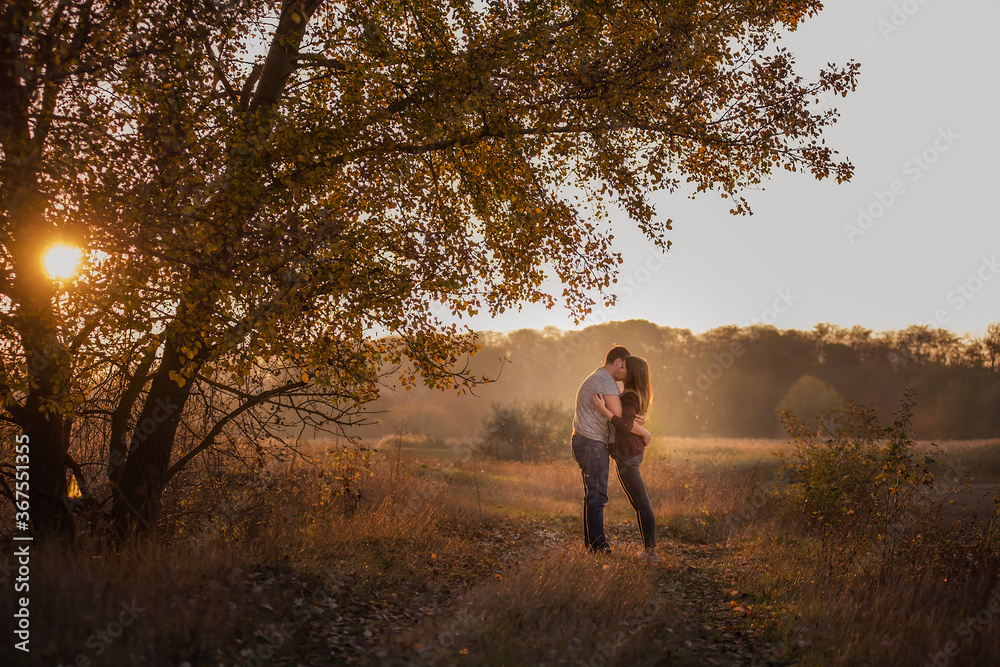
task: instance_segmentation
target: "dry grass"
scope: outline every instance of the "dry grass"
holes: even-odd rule
[[[648,456],[655,459],[664,459],[675,466],[697,470],[712,469],[723,469],[740,472],[763,466],[769,469],[776,468],[774,452],[788,449],[789,441],[779,439],[715,438],[694,438],[664,437],[654,439],[647,450]]]
[[[977,492],[967,490],[972,463],[959,474],[955,466],[935,465],[937,502],[908,515],[891,536],[865,537],[867,526],[851,527],[850,522],[811,526],[804,516],[770,496],[737,523],[725,561],[738,585],[750,592],[762,607],[777,610],[788,626],[785,632],[808,639],[800,658],[804,665],[989,665],[1000,652],[1000,637],[992,623],[1000,620],[1000,519],[988,491],[988,502],[968,506]],[[985,461],[988,443],[947,443],[945,462],[956,452],[964,452],[967,461]],[[751,497],[761,498],[759,490]]]
[[[988,598],[996,588],[997,537],[974,528],[936,532],[875,579],[835,569],[829,556],[783,512],[767,488],[775,466],[769,455],[784,442],[672,439],[653,443],[642,469],[657,518],[665,566],[652,570],[638,561],[635,518],[612,472],[606,521],[617,555],[606,560],[586,556],[580,534],[582,488],[576,463],[569,459],[532,465],[476,459],[457,443],[384,447],[368,458],[328,458],[319,468],[286,465],[210,488],[176,508],[176,529],[155,545],[112,552],[88,545],[73,554],[38,552],[32,562],[32,654],[0,649],[1,664],[217,665],[324,664],[366,661],[393,664],[673,664],[737,664],[924,664],[954,641],[958,653],[945,664],[987,664],[1000,650],[999,622]],[[9,625],[13,609],[5,595],[0,610]],[[962,455],[974,461],[982,447],[967,445]],[[349,494],[342,486],[345,472],[353,474]]]
[[[364,633],[376,618],[383,633],[391,629],[384,621],[391,618],[397,633],[423,617],[419,609],[445,605],[469,584],[504,569],[513,557],[521,528],[455,499],[442,498],[443,481],[419,475],[394,480],[392,468],[382,462],[375,464],[362,499],[347,512],[340,498],[331,495],[330,471],[290,465],[267,473],[266,480],[231,488],[227,497],[162,540],[148,546],[109,551],[98,545],[83,545],[77,552],[39,551],[32,560],[31,583],[32,635],[30,655],[14,651],[9,644],[0,649],[0,664],[176,665],[186,661],[194,665],[249,665],[278,660],[275,656],[354,655],[377,649],[378,636]],[[0,611],[9,624],[13,612],[11,596],[4,596]],[[129,614],[128,623],[118,623],[124,609]],[[326,608],[311,608],[318,599]]]
[[[951,471],[965,471],[975,482],[986,483],[995,483],[1000,482],[1000,440],[941,441],[937,443],[943,453],[945,462],[951,463]]]
[[[426,620],[384,657],[387,661],[400,664],[427,663],[490,665],[553,664],[577,664],[599,653],[606,659],[617,651],[613,629],[631,626],[660,610],[653,598],[653,571],[627,559],[596,559],[578,550],[551,549],[484,583],[455,603],[450,614]]]
[[[807,638],[809,650],[802,654],[803,665],[987,665],[1000,653],[1000,638],[993,623],[1000,622],[1000,595],[995,544],[990,557],[981,541],[982,533],[957,531],[940,535],[940,541],[893,561],[879,578],[832,567],[830,561],[808,540],[792,537],[779,525],[758,524],[729,553],[726,560],[737,581],[763,609],[778,610],[790,634]],[[936,658],[945,649],[953,654]]]

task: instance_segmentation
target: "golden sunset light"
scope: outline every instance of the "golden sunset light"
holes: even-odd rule
[[[46,271],[52,280],[61,280],[66,279],[75,274],[79,267],[82,251],[76,247],[59,244],[52,247],[48,250],[44,258],[44,263]]]

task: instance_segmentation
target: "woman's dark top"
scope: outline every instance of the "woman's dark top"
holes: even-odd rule
[[[615,451],[625,456],[635,456],[644,452],[646,444],[642,436],[631,432],[635,418],[640,407],[638,394],[631,390],[627,390],[620,395],[622,407],[621,417],[613,416],[610,421],[615,429]]]

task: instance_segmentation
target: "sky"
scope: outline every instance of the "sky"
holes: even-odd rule
[[[722,325],[762,322],[784,329],[810,330],[818,323],[865,327],[878,332],[922,323],[964,334],[983,334],[989,322],[1000,322],[1000,68],[1000,3],[995,0],[833,0],[783,42],[796,56],[798,73],[811,81],[826,63],[861,62],[858,90],[834,102],[842,117],[826,134],[829,143],[856,165],[852,182],[818,181],[808,174],[776,173],[758,189],[743,192],[755,212],[751,217],[729,215],[730,203],[709,192],[690,200],[686,191],[652,196],[660,216],[673,219],[672,249],[661,254],[622,213],[611,216],[616,250],[623,254],[615,307],[598,309],[578,326],[563,306],[550,310],[531,305],[493,318],[481,315],[459,321],[475,330],[504,331],[552,326],[568,331],[607,321],[639,319],[700,332]]]

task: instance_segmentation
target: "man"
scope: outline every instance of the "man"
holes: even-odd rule
[[[572,442],[573,455],[582,472],[585,493],[584,508],[584,536],[587,549],[592,552],[610,553],[604,530],[603,511],[608,499],[609,452],[608,447],[614,432],[605,418],[593,404],[593,394],[602,394],[608,408],[617,414],[621,413],[618,382],[623,381],[626,375],[625,359],[630,355],[626,347],[616,346],[608,350],[603,367],[597,369],[581,384],[576,397]]]

